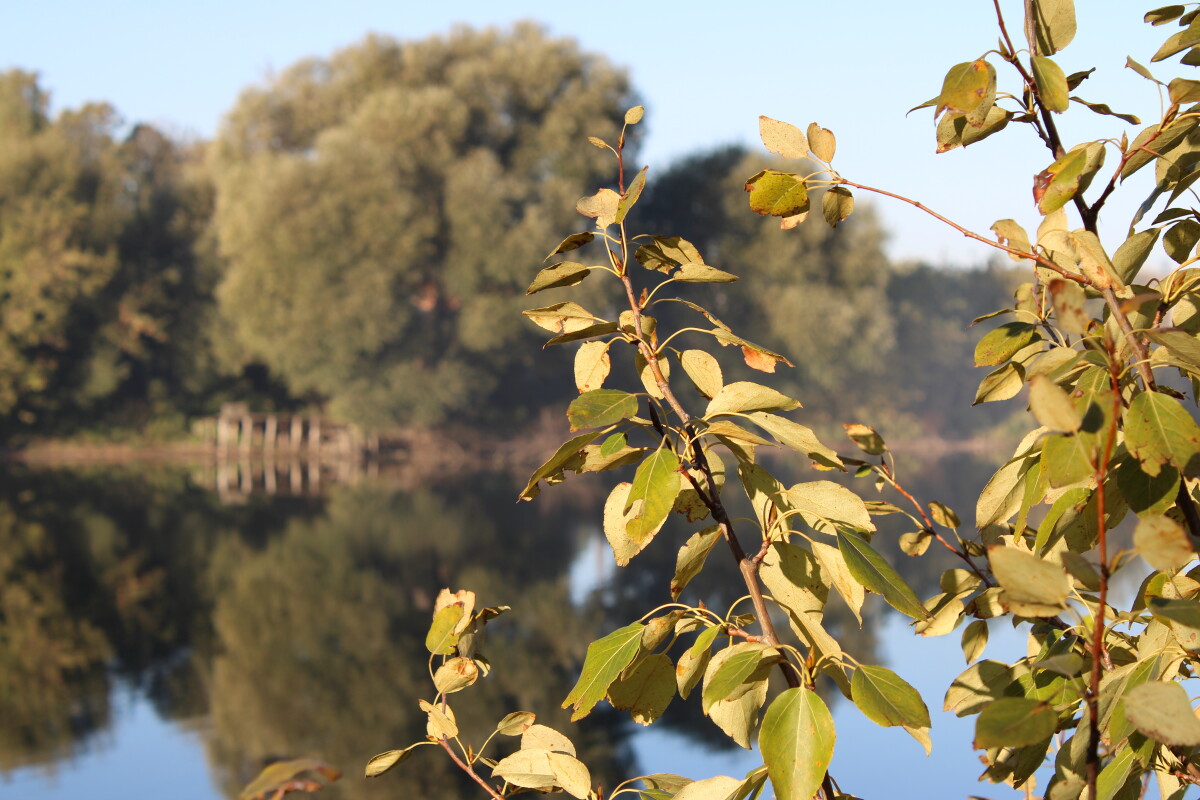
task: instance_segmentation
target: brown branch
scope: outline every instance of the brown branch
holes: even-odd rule
[[[1095,473],[1097,485],[1097,545],[1099,560],[1099,590],[1092,634],[1091,651],[1091,669],[1086,694],[1090,723],[1086,768],[1088,795],[1091,800],[1097,798],[1097,782],[1100,769],[1100,739],[1098,702],[1103,665],[1107,655],[1104,645],[1105,613],[1110,573],[1107,550],[1106,501],[1105,482],[1123,410],[1119,376],[1114,364],[1110,371],[1110,382],[1114,396],[1111,422],[1103,451],[1099,455]],[[1106,337],[1111,356],[1114,349],[1111,341]]]
[[[839,176],[833,181],[837,184],[855,188],[881,195],[906,203],[930,215],[951,227],[966,237],[973,239],[994,248],[1023,259],[1028,259],[1068,280],[1084,285],[1091,285],[1089,280],[1082,275],[1066,270],[1043,255],[1011,247],[976,233],[938,213],[916,200],[882,189],[849,181]]]
[[[642,309],[628,274],[623,273],[620,278],[624,286],[633,316],[635,342],[648,367],[663,398],[676,414],[686,432],[692,450],[694,462],[699,466],[711,491],[698,493],[717,523],[723,537],[727,543],[741,573],[761,628],[763,641],[772,646],[779,646],[780,640],[769,612],[758,576],[760,560],[747,556],[737,536],[732,523],[717,491],[711,468],[695,433],[691,416],[676,397],[661,369],[657,354],[642,332]],[[790,688],[801,686],[798,676],[781,664],[781,669]],[[689,480],[695,484],[695,480],[689,474]]]
[[[991,587],[995,585],[987,575],[976,565],[968,554],[950,544],[936,529],[933,522],[917,499],[901,486],[889,469],[884,468],[887,472],[890,483],[899,493],[909,500],[924,521],[925,530],[935,538],[947,549],[963,560],[975,575],[981,579],[986,586]]]
[[[476,773],[471,765],[465,763],[453,750],[450,746],[447,738],[441,738],[438,742],[454,762],[461,769],[473,779],[478,784],[485,789],[494,800],[504,800],[504,796],[498,792],[495,788]]]

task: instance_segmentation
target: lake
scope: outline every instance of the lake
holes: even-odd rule
[[[675,702],[660,722],[645,730],[605,705],[577,726],[558,707],[574,683],[586,644],[667,600],[676,549],[690,531],[669,527],[627,570],[616,569],[598,526],[607,477],[570,480],[529,503],[514,502],[525,476],[490,474],[421,483],[360,476],[350,486],[323,481],[318,492],[218,494],[203,469],[7,470],[0,488],[0,799],[214,800],[231,797],[271,759],[313,756],[341,768],[346,776],[316,798],[483,797],[441,753],[426,747],[391,773],[368,782],[361,771],[371,755],[421,739],[425,722],[416,700],[432,697],[423,643],[434,598],[442,586],[473,589],[487,605],[511,605],[514,611],[492,624],[484,648],[494,671],[456,703],[460,728],[485,732],[510,710],[535,710],[539,721],[568,733],[605,788],[642,772],[675,772],[696,779],[719,774],[742,775],[758,763],[701,716],[696,704]],[[872,618],[860,631],[849,614],[830,610],[829,627],[860,660],[888,665],[920,690],[934,715],[932,758],[900,729],[879,729],[844,699],[827,695],[839,730],[832,771],[845,791],[864,798],[1017,797],[1008,787],[975,783],[982,767],[969,747],[974,722],[939,712],[946,685],[965,667],[956,632],[934,640],[915,637],[899,614],[869,602]],[[947,502],[970,524],[976,494],[991,472],[987,461],[957,455],[917,466],[908,487],[920,497]],[[955,564],[947,553],[906,559],[894,544],[900,530],[883,530],[877,539],[923,597],[934,593],[939,572]],[[740,595],[731,558],[716,550],[698,585],[708,606],[722,610]],[[1011,660],[1024,653],[1024,638],[1005,621],[993,621],[987,657]]]

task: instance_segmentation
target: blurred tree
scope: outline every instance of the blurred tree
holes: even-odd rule
[[[534,24],[520,24],[508,31],[457,29],[448,36],[403,43],[375,35],[327,59],[301,61],[264,87],[247,90],[230,113],[211,151],[217,189],[216,228],[228,267],[218,293],[222,312],[238,342],[299,392],[330,400],[334,413],[373,428],[441,422],[452,416],[476,419],[506,372],[537,350],[513,345],[524,331],[522,292],[543,256],[543,243],[571,230],[574,201],[598,183],[604,155],[578,151],[586,130],[610,128],[632,102],[626,76],[598,56],[582,53],[574,42],[549,38]]]
[[[44,429],[61,429],[83,418],[93,422],[97,413],[145,419],[150,413],[162,413],[188,392],[197,394],[210,378],[203,320],[212,306],[212,258],[204,258],[204,232],[211,209],[211,192],[197,169],[194,148],[181,146],[149,126],[136,126],[123,143],[115,138],[121,123],[111,106],[93,103],[49,118],[47,96],[31,73],[12,71],[0,75],[0,419]]]

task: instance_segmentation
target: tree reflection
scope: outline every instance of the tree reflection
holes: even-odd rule
[[[160,470],[152,475],[13,472],[0,483],[0,772],[69,757],[112,722],[108,698],[117,683],[136,685],[168,720],[212,715],[207,747],[218,785],[231,796],[270,758],[305,755],[342,767],[347,777],[326,792],[331,797],[476,796],[450,762],[430,749],[379,780],[363,780],[361,769],[373,754],[424,738],[424,719],[415,702],[432,696],[423,642],[434,598],[442,586],[474,589],[483,603],[512,605],[514,611],[491,624],[483,648],[495,669],[458,702],[459,725],[479,742],[509,710],[535,710],[540,721],[568,733],[608,788],[637,770],[626,736],[635,727],[625,715],[602,709],[575,726],[558,707],[574,683],[587,643],[668,600],[676,553],[692,528],[665,529],[629,570],[609,570],[612,579],[589,591],[610,555],[597,553],[600,482],[573,481],[531,504],[514,504],[519,480],[508,475],[484,475],[412,490],[381,484],[339,488],[325,499],[254,499],[242,507],[224,507],[181,474]],[[952,492],[957,483],[975,486],[987,478],[966,458],[942,466],[909,466],[913,494],[953,505],[969,526],[972,510]],[[718,549],[683,599],[724,612],[744,591],[731,558]],[[878,663],[877,624],[860,627],[836,599],[827,610],[826,626],[858,659]],[[730,748],[733,744],[690,703],[675,702],[660,723],[697,743]],[[930,596],[948,562],[938,556],[910,559],[893,554],[919,595]],[[876,542],[890,553],[901,531],[884,518]]]

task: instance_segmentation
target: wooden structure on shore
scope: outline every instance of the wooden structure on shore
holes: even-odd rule
[[[225,404],[218,416],[205,421],[206,435],[215,451],[215,489],[225,502],[243,502],[252,493],[307,495],[319,493],[322,483],[346,484],[355,482],[363,472],[374,469],[379,451],[378,436],[365,436],[355,426],[336,423],[313,414],[253,413],[243,404]]]

